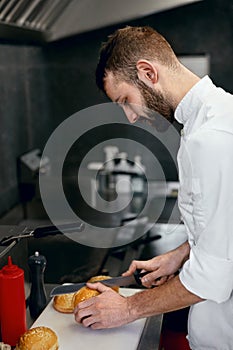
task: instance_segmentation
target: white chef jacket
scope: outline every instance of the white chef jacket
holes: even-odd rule
[[[190,256],[184,265],[180,273],[180,280],[186,289],[206,300],[190,307],[188,326],[188,337],[191,349],[200,350],[233,350],[233,344],[233,197],[233,96],[222,89],[215,86],[207,75],[205,76],[186,94],[177,107],[175,114],[175,118],[184,125],[178,157],[180,189],[178,201],[181,214],[187,233],[190,246]]]

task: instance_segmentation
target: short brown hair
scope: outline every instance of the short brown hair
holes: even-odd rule
[[[122,29],[119,29],[109,36],[107,42],[103,43],[100,52],[99,61],[96,70],[96,83],[99,88],[104,91],[104,78],[107,71],[112,72],[117,77],[125,81],[132,83],[137,81],[137,73],[136,64],[139,59],[156,60],[162,64],[169,67],[177,67],[178,61],[175,54],[170,45],[162,35],[150,27],[134,27],[128,26]]]

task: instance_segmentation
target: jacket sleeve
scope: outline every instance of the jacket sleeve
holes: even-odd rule
[[[227,300],[231,295],[233,288],[233,134],[225,131],[203,129],[189,138],[186,149],[191,163],[188,172],[188,176],[191,181],[191,189],[190,193],[192,204],[192,215],[194,231],[194,238],[191,245],[190,257],[184,265],[180,274],[181,283],[190,291],[202,298],[212,300],[219,303]]]

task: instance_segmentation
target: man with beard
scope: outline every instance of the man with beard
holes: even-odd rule
[[[150,272],[142,280],[143,285],[150,288],[125,299],[107,287],[100,283],[87,286],[102,293],[98,296],[79,304],[75,311],[75,319],[86,327],[96,329],[117,327],[137,319],[180,309],[190,306],[188,329],[188,337],[191,348],[196,350],[213,349],[230,350],[233,346],[233,202],[233,182],[231,178],[233,171],[233,100],[232,95],[215,86],[208,76],[201,79],[186,68],[180,63],[169,44],[159,33],[148,27],[126,27],[115,32],[102,47],[96,73],[97,83],[110,99],[122,107],[131,124],[139,120],[147,120],[152,126],[160,128],[152,112],[158,112],[168,121],[173,122],[174,118],[184,126],[178,158],[180,188],[179,193],[179,206],[189,240],[176,249],[147,261],[133,261],[125,275],[131,275],[138,269]]]

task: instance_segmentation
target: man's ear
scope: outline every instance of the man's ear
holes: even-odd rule
[[[140,59],[137,63],[136,65],[138,78],[142,81],[147,85],[152,87],[152,85],[156,84],[158,80],[158,72],[156,68],[150,61],[142,59]]]

